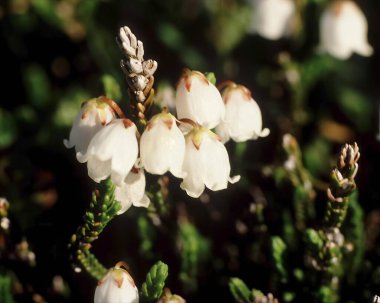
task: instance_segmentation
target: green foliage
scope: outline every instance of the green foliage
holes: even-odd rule
[[[361,132],[370,130],[371,124],[371,119],[367,119],[372,115],[373,109],[374,111],[373,105],[368,98],[367,98],[361,93],[352,89],[347,88],[347,89],[342,90],[340,95],[338,96],[337,100],[341,107],[343,112],[345,113],[347,117],[355,126]]]
[[[8,147],[13,143],[14,143],[17,138],[17,126],[15,121],[11,114],[7,111],[3,109],[0,108],[0,150]]]
[[[98,189],[93,194],[92,201],[89,208],[85,213],[83,225],[78,228],[77,233],[73,235],[69,247],[72,252],[72,259],[76,266],[81,266],[94,278],[98,280],[103,277],[107,270],[103,266],[90,251],[91,243],[98,239],[99,235],[107,225],[116,215],[121,208],[120,202],[116,201],[114,196],[115,186],[109,178],[100,183]]]
[[[241,279],[237,278],[231,278],[229,282],[229,286],[230,290],[236,302],[243,303],[251,303],[252,294],[248,287],[247,286]]]
[[[144,302],[154,302],[158,300],[161,296],[165,285],[165,281],[168,276],[168,268],[167,264],[163,263],[162,261],[158,261],[157,263],[152,266],[147,275],[146,279],[141,288],[141,300]]]
[[[138,225],[138,230],[140,238],[140,246],[139,250],[141,255],[145,256],[146,258],[150,259],[154,256],[153,249],[153,239],[155,231],[154,231],[153,227],[146,216],[145,212],[143,215],[139,216],[137,223]]]
[[[365,251],[365,238],[364,215],[363,210],[361,206],[358,201],[358,194],[356,190],[349,198],[349,204],[347,214],[347,218],[342,228],[346,236],[346,243],[352,245],[353,251],[348,253],[346,265],[347,267],[347,279],[351,285],[355,285],[356,281],[356,277],[358,273],[363,266],[364,255]]]
[[[75,86],[66,90],[65,94],[62,95],[60,100],[58,101],[58,105],[53,116],[54,125],[62,127],[67,127],[71,126],[73,121],[78,113],[82,103],[87,100],[90,99],[90,95],[82,88]]]
[[[316,294],[316,298],[317,302],[326,303],[332,303],[337,301],[336,294],[332,288],[327,286],[321,286]]]
[[[309,228],[305,230],[305,234],[304,237],[306,245],[308,246],[310,250],[314,252],[314,254],[318,254],[322,249],[324,244],[321,235],[315,230],[311,228]]]
[[[187,288],[194,289],[197,287],[196,283],[196,279],[200,269],[203,263],[209,258],[210,254],[210,242],[200,234],[196,227],[190,223],[186,222],[180,224],[179,237],[179,241],[181,257],[181,266],[180,279],[184,284]]]
[[[91,235],[88,242],[90,243],[92,238],[96,239],[108,223],[117,213],[121,208],[120,202],[116,201],[114,196],[115,186],[109,178],[100,183],[98,190],[94,192],[92,198],[92,202],[89,209],[85,214],[85,221],[84,228],[87,230],[91,230]]]
[[[148,209],[148,212],[152,214],[159,214],[160,216],[164,216],[164,217],[168,215],[170,207],[165,198],[161,189],[158,188],[158,186],[152,186],[149,191],[146,192],[146,193],[150,199],[151,202]]]
[[[163,43],[167,46],[172,49],[177,49],[181,47],[184,43],[184,39],[183,35],[176,27],[169,23],[161,23],[157,29],[158,30],[158,34]]]
[[[323,139],[324,138],[317,137],[309,143],[303,148],[303,156],[305,161],[305,165],[310,172],[315,176],[320,176],[324,174],[328,171],[330,167],[329,158],[331,153],[331,149],[330,145],[327,140]]]
[[[275,297],[271,294],[266,295],[261,291],[257,289],[254,289],[254,287],[251,291],[247,286],[241,279],[237,278],[231,278],[229,281],[229,285],[230,291],[232,294],[234,298],[237,303],[249,303],[274,302],[278,302],[278,300],[274,298]]]
[[[251,6],[241,5],[237,2],[226,3],[223,5],[209,4],[209,7],[213,5],[213,8],[210,9],[214,16],[214,21],[211,27],[213,43],[218,53],[222,55],[226,55],[234,49],[244,37],[251,17]],[[208,2],[214,2],[213,0]]]
[[[206,77],[212,84],[216,85],[216,77],[214,73],[212,72],[207,72],[209,73],[205,73]]]
[[[318,80],[327,75],[336,68],[336,63],[330,56],[326,55],[317,55],[310,57],[304,62],[300,65],[300,85],[303,86],[303,91],[306,92],[310,90],[310,89]]]
[[[101,80],[103,84],[104,88],[105,95],[109,98],[115,101],[120,101],[122,97],[121,89],[119,84],[116,80],[115,78],[114,78],[110,75],[107,74],[102,76]]]
[[[11,290],[12,286],[12,281],[10,276],[8,275],[0,274],[0,302],[5,303],[13,303],[15,302],[13,298]]]
[[[279,273],[281,282],[284,283],[288,282],[287,281],[288,275],[286,268],[285,269],[286,263],[286,258],[285,260],[286,252],[287,248],[285,243],[279,236],[275,236],[271,238],[271,252],[274,264],[278,273]]]
[[[161,22],[156,27],[158,38],[162,41],[164,45],[170,49],[175,50],[178,54],[184,65],[189,67],[192,69],[202,69],[205,64],[205,60],[196,49],[191,46],[187,44],[181,31],[171,24],[167,22]]]
[[[107,271],[107,270],[98,260],[88,249],[83,249],[85,250],[78,250],[77,253],[77,259],[80,263],[83,268],[94,278],[99,281],[100,280],[106,275]]]
[[[363,277],[373,277],[372,282],[380,284],[380,269],[365,260],[364,224],[366,217],[355,194],[345,196],[343,202],[329,201],[325,214],[322,200],[327,186],[324,181],[331,165],[331,153],[336,147],[329,137],[314,129],[323,117],[343,119],[338,124],[347,122],[353,134],[373,133],[375,108],[370,87],[379,80],[365,66],[377,61],[354,56],[348,60],[337,60],[316,51],[317,31],[315,26],[328,0],[314,0],[296,1],[297,11],[303,19],[299,25],[304,37],[294,36],[276,41],[265,41],[245,32],[253,10],[247,2],[238,0],[174,1],[137,1],[59,0],[8,0],[5,6],[0,4],[0,16],[4,37],[1,48],[5,50],[5,73],[7,79],[23,79],[19,94],[13,94],[14,85],[5,85],[6,105],[0,109],[0,187],[17,198],[11,207],[20,211],[22,228],[41,223],[29,205],[43,209],[40,221],[55,213],[58,208],[38,204],[26,198],[46,195],[40,189],[51,188],[59,194],[58,201],[65,197],[61,192],[71,187],[65,179],[55,176],[60,167],[52,166],[43,158],[52,147],[60,154],[61,131],[69,127],[83,102],[103,89],[98,85],[100,77],[106,96],[122,102],[121,85],[125,85],[118,67],[119,58],[113,40],[119,22],[112,12],[125,12],[131,16],[129,25],[141,33],[147,29],[145,45],[147,55],[153,51],[159,55],[160,81],[165,80],[174,85],[175,72],[186,66],[194,69],[223,71],[219,77],[241,81],[253,89],[257,84],[265,86],[253,93],[262,109],[263,122],[272,124],[271,138],[234,144],[231,140],[225,147],[235,150],[232,167],[244,176],[236,188],[239,194],[231,198],[222,194],[218,206],[212,202],[195,209],[194,204],[186,205],[192,214],[194,209],[214,213],[197,216],[196,222],[231,211],[223,220],[232,224],[225,235],[231,235],[235,225],[227,220],[232,218],[243,221],[248,230],[238,237],[216,237],[215,262],[210,262],[210,245],[214,235],[210,233],[210,241],[202,236],[194,224],[180,222],[178,234],[175,227],[176,200],[169,204],[163,191],[149,189],[150,205],[148,213],[130,212],[140,239],[138,263],[150,262],[161,246],[155,247],[155,227],[179,247],[181,260],[170,269],[175,278],[178,273],[185,290],[194,290],[203,277],[202,266],[218,267],[221,272],[209,271],[218,282],[228,275],[236,276],[253,266],[250,284],[270,260],[275,271],[264,274],[260,284],[279,293],[284,302],[298,301],[307,302],[323,302],[347,301],[346,293],[358,292],[351,301],[370,298],[369,289],[361,290]],[[71,244],[74,266],[80,266],[98,280],[107,270],[91,252],[91,246],[121,207],[113,196],[113,184],[101,183]],[[285,151],[288,158],[296,158],[295,170],[288,169],[273,150],[285,132],[295,134],[299,140],[294,149]],[[237,301],[250,303],[265,297],[261,291],[251,290],[238,278],[230,280],[230,289]],[[146,301],[157,301],[164,282],[159,282],[157,265],[145,283]],[[52,62],[58,56],[64,58],[70,66],[70,74],[57,80],[50,69]],[[363,188],[367,212],[371,210],[374,173],[366,169]],[[273,176],[276,182],[271,183],[257,172],[262,162],[274,162]],[[364,146],[367,164],[377,160],[371,151],[374,141],[369,137],[358,139]],[[238,261],[229,263],[229,255],[222,248],[227,244],[233,244]],[[365,14],[380,7],[375,0],[365,4]],[[345,238],[341,246],[333,239],[336,228]],[[252,215],[246,207],[252,198],[257,205]],[[250,233],[264,229],[265,242]],[[332,180],[339,192],[346,190],[339,180]],[[244,208],[243,218],[234,218],[235,210]],[[4,297],[0,279],[0,302],[8,303]],[[155,226],[149,221],[158,217],[161,225]],[[216,82],[215,75],[211,73],[206,75],[212,83]],[[369,257],[378,253],[375,249],[368,252]],[[204,298],[193,295],[196,303]],[[206,286],[198,289],[204,292],[210,292]],[[284,284],[275,283],[278,276]],[[338,280],[337,286],[332,284],[331,280]],[[33,49],[37,42],[39,51]]]
[[[37,108],[41,109],[47,106],[50,99],[51,92],[49,79],[44,70],[40,66],[36,65],[30,65],[25,69],[24,76],[25,86],[28,93],[30,102]]]
[[[49,0],[32,0],[31,3],[34,9],[41,17],[42,18],[49,23],[55,26],[60,26],[60,21],[55,12],[54,2],[53,2]]]

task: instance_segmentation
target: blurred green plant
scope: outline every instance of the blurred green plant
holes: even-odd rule
[[[197,287],[197,277],[202,266],[210,257],[210,251],[211,245],[210,241],[200,234],[196,227],[192,224],[188,222],[180,222],[179,228],[178,241],[179,249],[181,256],[181,268],[179,278],[182,282],[185,288],[192,290],[195,290]]]
[[[7,303],[13,303],[15,302],[13,298],[11,288],[13,287],[11,286],[12,282],[10,276],[9,276],[5,274],[0,274],[0,302]]]
[[[12,144],[17,140],[17,125],[15,120],[11,114],[5,110],[0,108],[0,150],[8,147]]]

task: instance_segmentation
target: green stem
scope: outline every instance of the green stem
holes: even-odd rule
[[[72,259],[76,270],[84,269],[94,278],[98,280],[105,274],[107,270],[90,251],[93,242],[98,239],[100,234],[106,226],[117,214],[121,207],[120,203],[114,199],[114,193],[115,187],[109,178],[105,181],[101,182],[98,189],[94,191],[91,204],[85,214],[84,219],[84,223],[79,227],[77,231],[72,237],[69,247],[71,249]]]

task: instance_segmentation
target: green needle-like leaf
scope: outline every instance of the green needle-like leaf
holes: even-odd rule
[[[251,303],[251,291],[247,286],[241,279],[237,278],[231,278],[229,282],[229,287],[232,294],[236,301],[236,302],[247,303]]]
[[[157,263],[152,266],[146,277],[146,281],[143,284],[141,290],[141,295],[143,302],[150,302],[158,300],[161,296],[165,285],[165,281],[168,276],[168,268],[167,264],[163,263],[162,261],[158,261]]]

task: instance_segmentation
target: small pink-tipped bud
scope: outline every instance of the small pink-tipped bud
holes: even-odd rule
[[[132,278],[128,272],[117,264],[114,268],[110,269],[106,275],[99,281],[95,291],[94,299],[94,303],[138,303],[139,299],[138,290]]]

